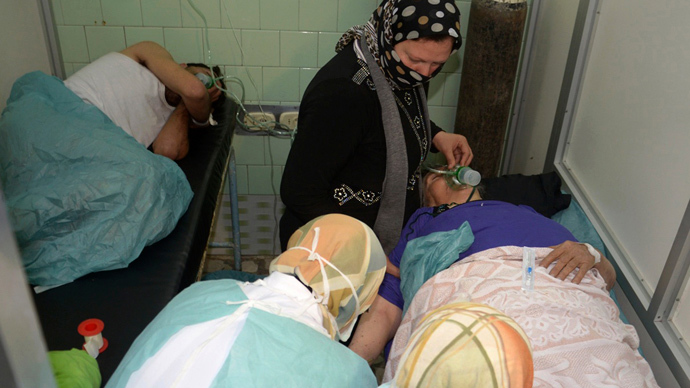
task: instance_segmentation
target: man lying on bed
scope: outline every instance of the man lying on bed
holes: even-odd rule
[[[578,323],[574,328],[554,325],[554,321],[529,321],[524,325],[516,315],[534,313],[541,318],[543,306],[538,304],[536,296],[553,292],[572,295],[568,287],[586,289],[590,300],[595,293],[605,307],[600,308],[613,316],[604,324],[616,327],[610,331],[626,342],[622,351],[634,362],[643,363],[642,369],[649,371],[648,366],[635,350],[638,342],[634,329],[619,322],[617,309],[606,291],[614,285],[616,274],[610,262],[597,251],[577,242],[570,232],[559,224],[537,213],[528,206],[517,206],[499,201],[482,201],[480,192],[470,187],[456,186],[450,187],[439,173],[425,176],[425,201],[428,206],[414,213],[402,233],[401,240],[389,257],[391,264],[371,309],[361,317],[360,323],[354,334],[350,348],[368,360],[374,359],[394,336],[400,352],[414,326],[429,309],[440,307],[441,302],[451,302],[457,298],[469,295],[471,301],[490,305],[501,310],[502,304],[492,300],[480,299],[492,292],[482,290],[478,296],[459,286],[432,288],[433,279],[441,278],[448,282],[462,283],[468,274],[459,275],[450,271],[475,258],[496,250],[500,251],[491,263],[495,265],[499,263],[506,272],[487,270],[476,284],[489,283],[497,289],[509,285],[514,287],[499,299],[515,309],[515,315],[503,310],[508,315],[516,319],[530,335],[534,326],[544,326],[557,332],[551,336],[559,336],[558,332],[573,330],[587,332],[594,323],[575,320],[576,310],[570,300],[557,300],[565,306],[558,312]],[[523,247],[536,247],[537,265],[535,291],[530,294],[538,310],[530,311],[519,297],[526,294],[521,288]],[[401,334],[403,311],[409,308],[413,297],[432,301],[433,305],[417,307],[405,316],[407,337]],[[408,263],[422,260],[427,272],[440,260],[446,260],[446,264],[425,276],[420,273],[420,266],[413,268]],[[531,339],[537,350],[543,350],[540,339]],[[419,286],[434,275],[422,288],[406,287],[416,282]],[[543,370],[538,370],[534,381],[542,381]],[[502,276],[507,273],[514,278],[512,283]],[[400,279],[392,274],[401,267]],[[514,249],[510,256],[502,247]],[[395,370],[395,361],[386,368]],[[394,356],[395,344],[389,357]],[[454,262],[452,268],[442,271]],[[535,363],[541,359],[535,356]]]
[[[578,243],[569,231],[559,224],[537,213],[529,206],[518,206],[499,201],[481,201],[481,190],[468,186],[449,186],[441,174],[429,173],[425,178],[425,207],[419,209],[410,219],[402,233],[401,239],[389,257],[387,273],[379,290],[379,294],[369,312],[363,315],[349,347],[364,358],[370,361],[377,357],[394,335],[401,321],[404,303],[399,270],[401,259],[408,243],[415,238],[428,235],[435,232],[455,230],[467,221],[474,239],[469,247],[454,258],[457,262],[477,252],[501,246],[558,247],[542,262],[542,266],[548,266],[552,261],[557,261],[550,274],[564,280],[571,272],[578,269],[576,277],[571,280],[578,284],[590,268],[597,268],[610,289],[615,282],[615,271],[606,258],[602,256],[599,263],[595,265],[595,257],[590,254],[587,247]]]
[[[206,65],[200,64],[179,65],[173,59],[170,53],[154,42],[140,42],[121,51],[107,54],[81,69],[64,81],[65,85],[86,102],[96,106],[102,111],[117,125],[146,147],[152,146],[153,152],[175,160],[183,158],[188,153],[188,143],[187,132],[189,127],[201,127],[209,125],[212,104],[222,103],[224,95],[215,85],[208,89],[194,74],[203,73],[210,76],[211,72]],[[217,79],[219,70],[215,69]]]

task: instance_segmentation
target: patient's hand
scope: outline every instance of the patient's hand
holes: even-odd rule
[[[552,246],[553,249],[539,265],[543,267],[547,267],[555,261],[557,262],[550,272],[550,275],[564,281],[568,275],[577,269],[578,271],[572,282],[578,285],[582,280],[588,271],[595,266],[595,258],[589,252],[585,245],[572,241],[567,241],[556,246]]]

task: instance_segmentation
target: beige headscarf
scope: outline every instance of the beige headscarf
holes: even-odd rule
[[[413,333],[400,361],[391,387],[407,388],[435,387],[451,387],[455,388],[472,387],[508,387],[513,388],[532,387],[534,371],[530,342],[523,330],[512,318],[489,306],[467,302],[462,302],[442,306],[426,315]]]
[[[385,273],[386,257],[382,248],[373,231],[367,225],[356,219],[342,214],[330,214],[316,218],[299,229],[292,235],[288,243],[288,249],[271,263],[269,272],[276,271],[296,276],[302,283],[311,288],[315,295],[319,299],[324,321],[324,326],[333,339],[348,340],[357,317],[371,306]]]

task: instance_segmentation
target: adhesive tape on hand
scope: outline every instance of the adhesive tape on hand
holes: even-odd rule
[[[582,243],[582,245],[586,246],[587,249],[589,253],[593,256],[595,260],[594,263],[595,265],[600,263],[601,261],[601,256],[599,252],[591,245],[588,243]]]

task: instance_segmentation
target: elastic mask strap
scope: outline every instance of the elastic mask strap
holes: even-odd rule
[[[473,186],[470,196],[468,198],[465,203],[468,203],[470,201],[476,190],[476,186]]]
[[[315,234],[311,249],[299,246],[290,249],[301,249],[310,252],[308,259],[310,261],[318,260],[319,263],[324,285],[324,296],[321,302],[322,304],[327,305],[330,294],[330,290],[328,278],[326,274],[324,264],[327,265],[339,273],[347,283],[350,288],[351,288],[353,297],[355,299],[356,307],[355,314],[359,314],[360,308],[360,303],[357,291],[349,278],[333,264],[325,259],[320,254],[315,251],[318,243],[320,228],[315,226],[314,230]],[[339,331],[338,323],[333,320],[336,331]]]

